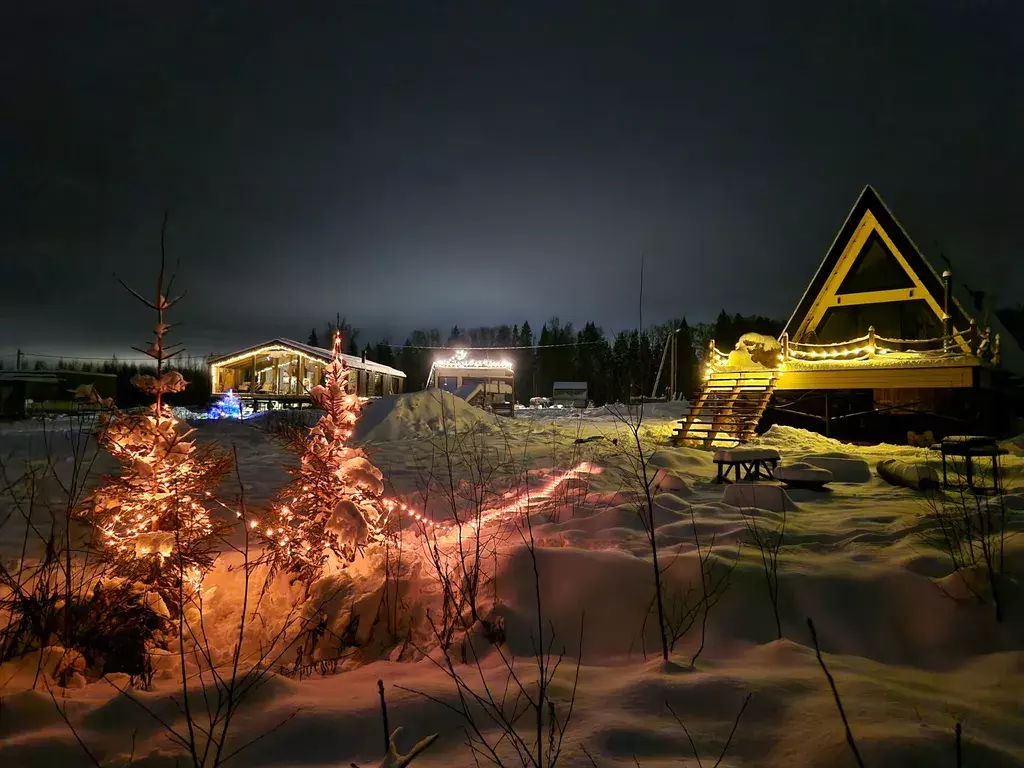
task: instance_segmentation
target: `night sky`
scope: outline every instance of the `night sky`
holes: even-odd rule
[[[864,184],[873,184],[934,263],[943,251],[972,282],[997,293],[999,305],[1024,301],[1024,63],[1020,43],[1023,2],[923,2],[689,3],[445,2],[287,3],[75,3],[4,2],[0,22],[0,355],[26,351],[87,355],[126,354],[148,335],[150,319],[114,281],[113,272],[148,290],[157,264],[162,211],[169,208],[168,253],[181,261],[180,339],[196,354],[230,350],[274,336],[300,337],[340,312],[370,341],[386,333],[399,343],[412,328],[531,322],[535,330],[553,313],[578,325],[592,319],[609,331],[636,326],[640,254],[646,259],[645,323],[685,314],[692,321],[711,320],[719,309],[787,318]]]

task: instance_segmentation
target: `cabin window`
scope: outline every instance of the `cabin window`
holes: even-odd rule
[[[902,266],[885,244],[877,232],[872,232],[868,238],[843,281],[837,293],[844,294],[912,288],[914,283]]]
[[[873,326],[877,335],[896,339],[922,339],[942,336],[942,323],[924,300],[905,301],[829,307],[817,329],[816,338],[819,343],[838,343],[862,336]]]

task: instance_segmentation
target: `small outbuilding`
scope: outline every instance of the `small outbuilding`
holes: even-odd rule
[[[588,401],[588,382],[570,381],[556,381],[553,385],[553,389],[551,401],[552,405],[566,407],[585,408]]]
[[[116,395],[116,374],[76,371],[16,371],[0,371],[0,416],[5,417],[21,418],[36,413],[60,413],[95,409],[96,405],[83,402],[74,394],[84,386],[91,387],[101,398],[111,398]]]
[[[486,350],[478,350],[478,355],[471,358],[467,349],[456,349],[450,357],[437,360],[432,364],[427,381],[427,388],[439,388],[449,391],[476,406],[514,416],[515,392],[515,378],[511,361],[497,356],[491,357]]]

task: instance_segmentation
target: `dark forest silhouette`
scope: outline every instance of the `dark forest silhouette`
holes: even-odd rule
[[[596,406],[652,394],[648,390],[658,373],[670,329],[678,328],[676,381],[678,395],[690,398],[700,382],[698,370],[709,341],[713,337],[720,348],[731,348],[743,333],[755,332],[778,336],[783,324],[762,316],[730,315],[723,310],[714,323],[688,324],[685,317],[640,329],[628,329],[609,334],[591,321],[578,328],[553,316],[536,333],[529,323],[469,328],[452,327],[446,334],[436,329],[413,330],[402,345],[394,345],[388,337],[360,346],[360,332],[340,315],[320,332],[313,328],[306,337],[311,345],[333,337],[334,329],[341,329],[347,353],[397,368],[407,373],[406,391],[422,390],[433,360],[445,355],[444,347],[507,348],[500,354],[514,362],[518,402],[525,403],[535,396],[551,396],[554,381],[587,381],[590,399]],[[117,375],[117,401],[121,407],[139,406],[137,390],[129,383],[136,374],[150,372],[147,365],[113,359],[108,361],[48,360],[37,359],[21,367],[37,370],[71,370],[110,373]],[[170,396],[171,403],[183,405],[204,405],[212,395],[207,365],[202,358],[187,358],[179,364],[190,384],[186,391]],[[657,395],[665,396],[670,375],[667,355]]]

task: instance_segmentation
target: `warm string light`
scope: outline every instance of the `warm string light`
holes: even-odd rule
[[[549,499],[564,482],[571,479],[577,479],[587,475],[600,474],[601,468],[586,462],[582,463],[549,479],[542,488],[535,492],[521,495],[511,503],[500,507],[488,510],[477,519],[459,523],[439,523],[430,519],[423,513],[405,504],[389,498],[383,501],[390,509],[397,509],[442,537],[465,528],[476,528],[495,519],[504,518],[515,512],[526,510],[534,503]]]
[[[804,350],[791,347],[788,353],[791,357],[814,360],[820,359],[855,358],[874,355],[885,355],[897,351],[883,347],[866,345],[854,348],[838,347]]]
[[[303,344],[282,339],[274,341],[256,349],[243,352],[228,357],[214,358],[210,363],[211,370],[244,361],[248,361],[255,357],[268,355],[276,353],[297,356],[320,365],[329,365],[333,358],[333,350],[321,350]],[[359,357],[341,354],[339,359],[344,363],[351,366],[380,373],[384,373],[405,378],[404,372],[372,361],[364,361]],[[317,350],[312,352],[306,350]]]
[[[451,368],[458,369],[478,369],[507,370],[511,375],[514,371],[512,362],[507,360],[493,360],[486,358],[470,358],[466,349],[457,349],[448,359],[436,359],[432,364],[427,378],[428,386],[434,381],[435,372],[439,369]]]

